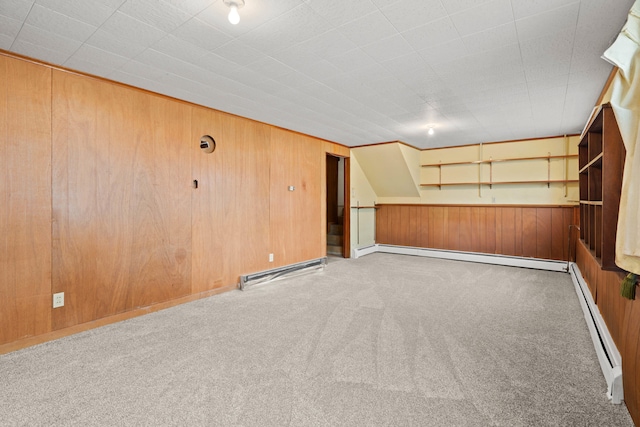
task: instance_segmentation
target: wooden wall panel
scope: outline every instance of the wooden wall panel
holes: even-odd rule
[[[575,218],[573,207],[472,206],[388,205],[379,205],[376,220],[377,243],[408,246],[532,257],[548,259],[566,260],[566,250],[562,250],[567,234],[563,232]]]
[[[192,179],[198,180],[198,188],[192,191],[193,267],[192,292],[198,292],[239,283],[239,275],[256,272],[270,267],[268,260],[270,236],[269,217],[269,172],[270,126],[223,113],[201,108],[194,108],[192,123]],[[203,153],[196,145],[202,135],[211,135],[216,141],[216,150],[210,154]]]
[[[548,259],[552,258],[552,240],[562,243],[562,233],[557,234],[553,234],[552,211],[550,208],[536,208],[536,215],[535,229],[536,237],[536,248],[535,257],[540,258]],[[559,257],[560,259],[563,253],[559,253]]]
[[[326,152],[322,143],[312,138],[288,131],[274,128],[271,133],[270,182],[270,230],[274,260],[273,267],[285,265],[326,256],[326,199],[325,166]],[[289,191],[287,186],[295,186],[295,191]]]
[[[537,253],[537,218],[538,210],[535,208],[527,207],[521,209],[522,215],[522,253],[516,255],[527,257],[536,257]]]
[[[599,310],[622,357],[623,382],[625,403],[636,424],[640,423],[640,293],[638,291],[635,302],[620,297],[620,284],[625,275],[620,272],[602,270],[585,245],[580,240],[576,246],[576,262],[595,300]]]
[[[190,292],[191,255],[190,157],[187,145],[191,135],[189,106],[164,98],[94,79],[53,70],[53,271],[52,286],[54,292],[65,291],[65,306],[52,312],[53,329],[62,328],[186,295]]]
[[[0,55],[0,169],[4,175],[0,183],[0,295],[0,344],[49,332],[51,327],[51,192],[51,70],[45,67],[6,57]]]

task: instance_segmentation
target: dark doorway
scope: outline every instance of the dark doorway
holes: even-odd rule
[[[327,239],[327,255],[344,257],[348,259],[350,252],[350,246],[348,237],[349,229],[349,208],[344,201],[349,200],[345,195],[348,193],[349,184],[348,169],[348,159],[327,154],[326,159],[326,191],[327,199],[326,203]]]

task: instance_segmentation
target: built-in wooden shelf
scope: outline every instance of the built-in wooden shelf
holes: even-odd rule
[[[487,164],[501,162],[521,161],[532,160],[545,160],[558,159],[575,158],[579,156],[576,154],[569,154],[567,155],[555,155],[527,157],[512,158],[494,159],[477,160],[473,161],[455,162],[436,163],[428,164],[422,164],[421,167],[436,167],[456,165],[464,165],[483,164]]]
[[[578,158],[579,154],[551,155],[550,153],[546,156],[518,157],[513,158],[491,159],[478,160],[474,161],[422,164],[421,167],[438,167],[439,171],[438,182],[432,183],[424,183],[419,186],[424,187],[436,187],[440,189],[444,186],[457,186],[468,185],[489,186],[491,189],[493,185],[533,184],[540,183],[547,184],[548,188],[552,184],[566,184],[579,182],[578,180],[562,179],[559,180],[551,179],[551,160],[558,159]],[[518,161],[530,161],[532,160],[547,160],[547,180],[542,180],[538,179],[510,181],[493,181],[493,163],[500,163]],[[442,182],[442,166],[465,165],[480,165],[482,164],[489,164],[489,181],[457,182]]]
[[[607,270],[618,270],[615,261],[615,243],[617,231],[617,223],[625,155],[625,150],[613,110],[609,104],[604,104],[593,111],[582,134],[579,147],[580,238],[584,243],[589,252],[601,268]]]
[[[486,185],[490,186],[495,185],[527,184],[535,184],[539,183],[544,184],[554,184],[558,183],[562,184],[571,183],[576,183],[580,181],[576,180],[523,180],[521,181],[502,181],[490,182],[486,181],[478,182],[479,181],[471,182],[463,182],[441,183],[437,183],[419,184],[423,187],[436,187],[449,186],[472,185]]]

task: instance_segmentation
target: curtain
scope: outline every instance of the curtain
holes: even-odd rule
[[[623,178],[616,242],[616,265],[632,273],[640,274],[640,151],[638,145],[640,122],[640,0],[636,0],[630,11],[627,21],[621,32],[615,41],[605,52],[603,58],[618,67],[618,71],[612,82],[611,93],[611,102],[626,150],[626,155]]]

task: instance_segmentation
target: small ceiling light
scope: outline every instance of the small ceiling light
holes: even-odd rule
[[[241,8],[245,5],[245,0],[224,0],[224,4],[230,8],[229,12],[228,17],[229,22],[234,25],[238,24],[240,20],[240,16],[237,10]]]
[[[434,135],[434,131],[435,132],[433,127],[429,127],[428,132],[429,135]]]

